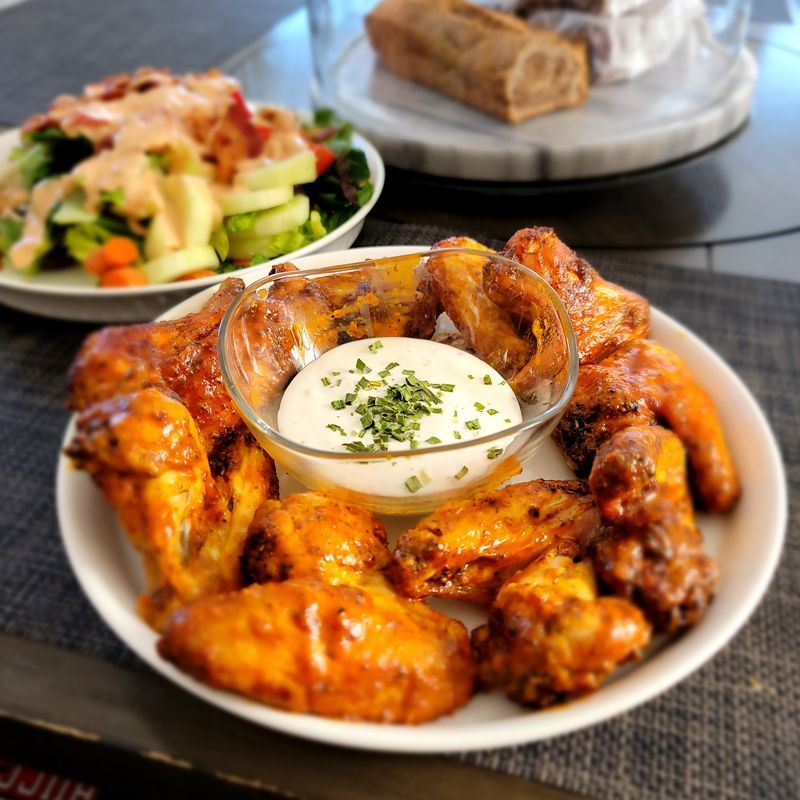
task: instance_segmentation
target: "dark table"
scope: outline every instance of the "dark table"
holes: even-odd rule
[[[262,797],[269,794],[314,798],[431,797],[573,798],[578,795],[527,779],[533,776],[619,797],[674,797],[680,782],[659,786],[655,778],[667,763],[658,723],[708,691],[757,719],[758,742],[742,741],[735,731],[721,731],[718,742],[708,742],[710,786],[731,797],[754,796],[759,785],[788,797],[800,794],[796,763],[771,761],[784,738],[799,738],[797,685],[780,686],[784,699],[735,683],[722,687],[715,681],[726,668],[768,642],[781,662],[792,655],[784,649],[798,640],[797,607],[798,543],[793,538],[773,599],[731,647],[697,675],[667,695],[582,739],[580,734],[541,745],[520,778],[509,775],[523,751],[502,751],[491,757],[463,759],[386,756],[323,747],[266,731],[221,713],[173,687],[121,652],[117,659],[99,659],[91,644],[71,650],[45,625],[33,631],[24,614],[4,620],[0,642],[0,756],[94,783],[113,797]],[[800,229],[799,190],[800,39],[792,27],[766,24],[757,29],[753,42],[763,74],[753,120],[729,145],[675,167],[595,185],[539,187],[488,202],[480,187],[453,187],[394,172],[374,216],[379,219],[431,225],[503,238],[521,224],[553,224],[564,238],[588,253],[624,254],[647,264],[636,266],[614,258],[607,262],[611,275],[644,288],[659,280],[665,308],[681,317],[681,304],[670,307],[669,281],[691,287],[694,272],[655,265],[655,260],[695,267],[697,296],[740,309],[754,342],[795,354],[800,348],[795,336],[781,343],[769,326],[773,300],[792,297],[793,286],[712,276],[713,253],[747,244],[740,261],[751,274],[769,274],[771,262],[782,261],[784,278],[800,278],[793,238]],[[13,497],[17,518],[4,517],[19,537],[20,516],[52,548],[60,548],[51,495],[53,465],[32,467],[34,459],[53,459],[66,416],[62,408],[66,364],[88,328],[26,317],[0,308],[0,336],[12,353],[15,341],[40,342],[52,358],[40,360],[33,345],[0,365],[0,392],[5,416],[0,421],[0,441],[9,479],[4,497]],[[191,30],[204,31],[216,16],[239,14],[237,52],[214,55],[256,95],[301,106],[308,66],[295,15],[259,39],[260,33],[298,3],[187,4],[188,0],[145,4],[124,30],[127,46],[106,47],[99,67],[96,53],[85,55],[86,37],[38,55],[19,97],[50,75],[47,97],[60,90],[75,90],[101,73],[130,68],[144,59],[130,38],[136,25],[158,25],[159,15],[196,14]],[[770,381],[769,362],[722,341],[713,342],[741,371],[766,407],[773,424],[788,432],[799,428],[796,354],[776,386]],[[87,22],[111,9],[68,0],[71,17],[59,17],[57,0],[28,0],[28,4],[0,12],[0,74],[8,75],[15,34],[5,21],[36,5],[57,29],[59,19]],[[628,783],[601,779],[604,767],[598,762],[598,783],[571,783],[546,765],[574,762],[579,772],[582,741],[597,743],[591,757],[625,759],[634,776]],[[793,535],[797,535],[800,506],[800,450],[796,436],[783,442],[792,489]],[[161,44],[154,52],[177,70],[210,67],[202,53]],[[76,624],[103,627],[95,618],[87,618],[73,587],[65,589],[65,602],[76,603]],[[387,241],[402,228],[376,226],[366,230],[367,241]],[[620,730],[626,743],[612,755],[601,747],[603,735],[613,742]],[[644,740],[646,749],[640,765],[631,765],[633,740]],[[273,83],[277,55],[294,82]],[[122,28],[105,23],[97,34],[113,38]],[[70,578],[44,570],[38,579],[69,582]],[[55,567],[63,570],[63,554],[43,553]],[[11,83],[0,81],[0,109],[3,101]],[[442,233],[429,228],[418,233],[425,238]],[[14,125],[25,112],[18,115],[0,119]],[[794,260],[769,255],[795,252]],[[468,765],[465,760],[476,761],[495,770]],[[775,714],[775,726],[759,714]],[[7,463],[12,451],[20,463]]]

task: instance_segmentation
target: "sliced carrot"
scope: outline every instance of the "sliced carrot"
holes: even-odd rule
[[[125,266],[108,270],[103,273],[100,278],[100,285],[104,288],[122,288],[127,287],[142,286],[148,283],[146,276],[138,268],[131,266]]]
[[[91,274],[99,277],[105,269],[105,260],[102,251],[102,246],[100,246],[89,255],[84,263],[84,269]]]
[[[214,270],[208,269],[199,269],[185,274],[176,279],[178,281],[184,281],[202,278],[213,277],[217,274]]]
[[[104,243],[101,248],[108,269],[130,265],[138,259],[139,253],[135,243],[131,239],[117,236],[111,238]]]

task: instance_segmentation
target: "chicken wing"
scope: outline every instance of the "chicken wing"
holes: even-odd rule
[[[337,333],[332,306],[316,282],[297,274],[269,284],[263,291],[255,294],[250,298],[249,305],[232,323],[232,337],[246,343],[246,350],[241,356],[247,367],[249,396],[245,398],[253,407],[268,413],[276,413],[269,402],[282,390],[300,369],[337,344]],[[274,273],[293,273],[298,271],[290,262],[274,267]]]
[[[533,346],[522,338],[513,324],[506,310],[490,300],[483,289],[483,266],[487,259],[478,256],[464,253],[443,253],[428,258],[428,268],[436,285],[444,309],[471,349],[507,379],[517,373],[529,360],[533,351]],[[476,241],[465,237],[454,237],[436,243],[432,248],[463,247],[490,253],[495,252]]]
[[[641,606],[655,625],[661,629],[671,631],[694,623],[702,616],[712,595],[718,574],[716,563],[702,550],[702,539],[695,525],[687,480],[685,450],[676,435],[658,426],[628,427],[614,434],[597,452],[589,481],[606,526],[604,532],[591,546],[592,559],[599,577],[611,590]]]
[[[281,501],[268,501],[259,511],[252,522],[242,557],[243,578],[246,584],[285,580],[289,578],[319,579],[329,583],[354,583],[369,575],[378,574],[390,561],[385,528],[371,513],[318,493],[307,492],[288,496]]]
[[[400,534],[387,572],[399,590],[411,597],[439,596],[465,599],[484,604],[490,603],[502,582],[511,574],[531,562],[563,538],[585,541],[600,524],[596,506],[584,481],[537,481],[513,485],[466,500],[449,503],[421,521],[416,527]]]
[[[554,438],[572,468],[581,476],[588,474],[598,447],[615,433],[628,426],[662,422],[676,433],[686,448],[695,493],[702,506],[713,512],[726,512],[734,506],[740,496],[740,486],[715,405],[678,356],[651,340],[640,339],[625,343],[599,364],[582,367],[574,395],[554,433]]]
[[[174,614],[157,646],[160,654],[197,678],[218,687],[235,691],[278,708],[338,718],[390,723],[420,723],[454,711],[468,701],[474,689],[474,668],[467,631],[462,624],[428,608],[425,604],[399,599],[385,584],[369,588],[297,579],[251,586],[241,591],[204,598]]]
[[[211,457],[216,444],[225,442],[237,429],[243,431],[244,425],[223,384],[216,349],[216,341],[219,324],[228,306],[244,287],[241,279],[227,279],[202,310],[179,319],[135,325],[104,328],[90,335],[82,346],[70,371],[70,408],[80,411],[94,403],[118,395],[153,386],[166,388],[178,395],[197,424],[207,452]]]
[[[346,336],[347,340],[375,337],[402,336],[427,339],[432,336],[440,308],[439,298],[436,286],[426,266],[415,256],[402,256],[394,259],[382,259],[376,263],[382,265],[380,270],[370,267],[321,277],[315,280],[333,307],[337,326]]]
[[[620,664],[638,657],[650,640],[650,628],[641,612],[629,602],[619,598],[599,597],[591,563],[574,558],[579,549],[574,547],[553,548],[503,584],[491,609],[489,622],[473,631],[472,637],[480,684],[490,688],[501,688],[513,699],[526,705],[545,707],[594,690]]]
[[[171,610],[185,601],[207,594],[240,586],[239,561],[244,536],[255,511],[265,499],[278,493],[273,461],[254,444],[241,437],[231,443],[217,476],[212,475],[200,434],[189,412],[177,397],[158,388],[148,388],[95,403],[79,416],[76,436],[66,450],[76,467],[87,471],[116,511],[128,537],[143,557],[150,591],[140,599],[140,613],[154,627],[159,628]]]
[[[559,240],[552,229],[537,227],[518,230],[507,243],[503,255],[535,271],[551,285],[564,304],[572,324],[582,365],[597,362],[628,340],[646,336],[649,330],[649,304],[645,299],[617,285],[604,280],[592,266]],[[511,314],[512,319],[534,324],[540,314],[540,304],[537,300],[536,285],[530,277],[526,280],[523,273],[499,262],[493,262],[485,268],[484,286],[489,297]]]

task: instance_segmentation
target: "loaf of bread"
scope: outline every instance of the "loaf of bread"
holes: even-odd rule
[[[585,46],[551,31],[535,28],[509,14],[493,11],[462,0],[384,0],[366,17],[366,26],[372,46],[392,72],[442,92],[456,99],[509,122],[517,123],[539,114],[584,103],[588,95],[588,70]]]

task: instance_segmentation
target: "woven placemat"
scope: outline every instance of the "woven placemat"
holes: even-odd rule
[[[726,649],[693,676],[659,698],[612,721],[578,733],[529,746],[464,755],[462,760],[522,777],[533,778],[598,797],[649,800],[656,798],[757,798],[777,800],[800,797],[797,744],[800,739],[800,369],[800,285],[712,274],[679,268],[635,265],[609,259],[594,259],[604,275],[644,294],[655,304],[693,329],[729,361],[761,402],[782,445],[790,485],[791,519],[785,552],[771,589],[749,624]],[[33,318],[2,308],[0,320],[0,631],[41,640],[137,669],[146,668],[107,630],[84,598],[71,573],[59,540],[53,498],[55,462],[67,416],[64,410],[66,368],[89,327]],[[430,243],[455,232],[369,220],[357,245]]]
[[[282,16],[299,4],[297,0],[138,0],[134,3],[120,0],[28,0],[0,12],[0,125],[16,125],[33,113],[43,110],[57,94],[79,93],[84,85],[110,74],[132,71],[143,65],[169,68],[176,72],[201,71],[217,66],[254,41]]]

